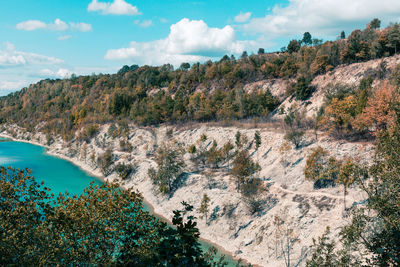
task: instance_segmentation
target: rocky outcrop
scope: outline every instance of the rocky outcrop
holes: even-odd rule
[[[138,165],[138,170],[127,180],[122,182],[124,187],[137,189],[154,208],[154,212],[168,219],[172,218],[172,211],[179,207],[183,200],[195,206],[194,216],[200,218],[198,211],[204,192],[210,197],[208,221],[198,219],[199,227],[203,238],[210,240],[236,256],[262,266],[282,266],[283,260],[280,249],[281,236],[275,223],[278,217],[282,219],[285,226],[293,228],[296,239],[291,256],[293,260],[301,260],[306,256],[307,250],[313,239],[321,235],[327,226],[331,227],[333,234],[337,233],[339,227],[347,223],[343,208],[343,189],[339,187],[318,190],[314,190],[311,182],[305,180],[303,173],[306,158],[316,146],[321,146],[339,158],[351,157],[366,161],[371,157],[373,148],[371,144],[359,143],[349,143],[336,141],[323,134],[316,141],[313,134],[308,135],[301,149],[295,149],[283,139],[283,133],[266,129],[241,129],[233,127],[210,127],[203,125],[187,128],[139,128],[131,125],[128,141],[132,146],[132,152],[120,152],[120,138],[113,138],[108,135],[108,125],[102,126],[97,136],[87,144],[77,140],[69,143],[63,142],[61,138],[55,138],[50,145],[46,136],[40,133],[33,134],[28,133],[14,125],[5,128],[2,134],[11,135],[15,138],[47,146],[48,153],[68,159],[87,171],[98,176],[103,176],[97,163],[97,158],[109,147],[113,152],[114,165],[121,163]],[[263,210],[252,215],[242,196],[236,190],[235,184],[226,169],[207,169],[194,173],[189,155],[185,157],[187,164],[185,183],[170,196],[161,195],[153,185],[147,174],[148,168],[157,166],[152,157],[157,146],[171,138],[171,129],[173,138],[187,147],[197,141],[203,133],[207,136],[209,141],[214,140],[221,146],[230,139],[234,144],[235,132],[240,131],[249,141],[248,149],[254,160],[258,161],[262,169],[258,175],[262,179],[266,189],[261,195]],[[358,203],[365,199],[357,188],[352,188],[347,198],[347,203]],[[260,132],[262,144],[257,152],[251,142],[256,130]],[[118,178],[114,171],[103,179],[110,181]]]

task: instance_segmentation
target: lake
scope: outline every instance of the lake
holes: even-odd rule
[[[57,157],[46,154],[46,151],[44,147],[33,145],[28,143],[11,141],[4,138],[0,138],[0,166],[11,166],[15,168],[28,168],[32,170],[32,174],[38,182],[44,181],[46,186],[50,188],[53,193],[58,194],[67,191],[72,195],[78,195],[82,194],[84,189],[92,182],[96,184],[100,184],[103,182],[97,178],[92,176],[70,162]],[[236,261],[228,255],[226,255],[226,259],[228,262],[228,266],[236,266]],[[203,249],[208,249],[211,245],[201,241]],[[146,206],[145,210],[149,210]]]

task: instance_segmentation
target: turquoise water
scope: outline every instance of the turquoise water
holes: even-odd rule
[[[52,156],[45,154],[45,148],[21,142],[15,142],[11,141],[7,142],[2,141],[0,144],[0,165],[5,166],[11,166],[15,168],[28,168],[32,170],[32,175],[39,181],[44,181],[46,186],[50,188],[52,192],[56,194],[65,192],[66,191],[73,195],[78,195],[82,193],[84,189],[93,181],[97,184],[101,184],[101,181],[94,177],[90,176],[79,168],[68,161]]]
[[[53,193],[58,194],[67,191],[72,195],[80,195],[83,191],[92,181],[96,184],[100,184],[102,183],[98,178],[90,176],[90,175],[68,161],[46,154],[45,148],[27,143],[10,141],[4,138],[0,138],[0,166],[11,166],[15,168],[28,168],[32,170],[32,174],[36,179],[38,181],[44,181],[46,186],[50,188]],[[236,262],[230,257],[226,256],[229,266],[236,266]],[[210,247],[209,243],[201,242],[204,249]],[[149,210],[146,206],[145,210]]]

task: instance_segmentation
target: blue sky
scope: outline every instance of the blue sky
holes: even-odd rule
[[[0,96],[46,78],[64,78],[72,74],[111,73],[116,72],[122,65],[143,64],[156,65],[170,63],[177,66],[182,62],[193,62],[219,59],[225,54],[239,55],[242,51],[255,52],[262,46],[267,51],[275,51],[286,45],[290,39],[300,38],[305,31],[309,31],[313,36],[326,40],[335,39],[343,29],[348,33],[357,28],[364,28],[369,21],[376,17],[380,18],[383,26],[400,21],[400,0],[274,0],[270,1],[252,0],[199,0],[195,1],[173,0],[19,0],[7,1],[3,0],[0,4]]]

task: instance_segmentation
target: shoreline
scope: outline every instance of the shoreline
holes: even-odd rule
[[[42,147],[45,148],[45,153],[51,156],[56,157],[69,162],[76,166],[81,170],[90,175],[98,179],[104,183],[108,182],[104,176],[98,172],[97,172],[85,163],[83,163],[76,159],[74,159],[59,153],[50,151],[48,150],[52,148],[48,146],[35,141],[21,139],[13,137],[4,133],[0,133],[0,137],[6,138],[10,139],[15,142],[21,142]],[[235,256],[230,252],[220,245],[217,244],[210,240],[201,237],[201,232],[200,234],[199,241],[207,243],[212,246],[218,249],[221,253],[226,255],[230,257],[234,260],[237,261],[241,260],[244,264],[251,264],[248,260]],[[141,192],[138,192],[141,194],[144,204],[148,207],[151,214],[159,219],[164,221],[170,225],[172,225],[172,221],[165,216],[155,212],[155,208],[150,202],[146,200]],[[125,190],[133,189],[132,188],[128,188],[122,185],[120,186]],[[261,266],[256,264],[252,264],[252,266],[261,267]]]

